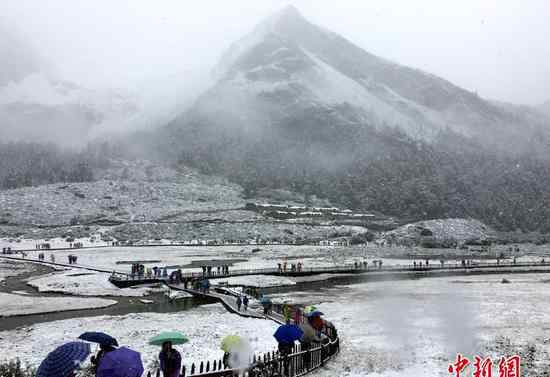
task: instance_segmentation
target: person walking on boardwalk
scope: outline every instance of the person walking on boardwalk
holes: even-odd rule
[[[240,313],[241,309],[242,301],[241,296],[238,296],[236,300],[237,311],[238,310]]]
[[[243,304],[244,311],[246,312],[248,307],[249,301],[248,297],[245,295],[243,298],[242,302]]]
[[[286,322],[290,322],[291,316],[291,309],[289,305],[288,304],[284,304],[283,307],[283,314],[285,321]]]
[[[112,345],[100,344],[100,349],[97,354],[91,357],[91,362],[93,369],[97,376],[97,371],[101,362],[103,357],[106,353],[114,351],[116,349]]]
[[[300,325],[300,328],[304,334],[300,340],[301,346],[301,351],[306,351],[310,349],[317,343],[321,343],[322,339],[319,335],[320,331],[316,328],[315,323],[319,321],[322,313],[316,310],[312,312],[307,314],[307,320],[305,320],[303,324]],[[311,359],[309,353],[306,353],[306,356],[304,360],[306,366],[309,370]]]
[[[181,355],[176,349],[172,348],[172,342],[167,341],[162,344],[162,349],[159,354],[160,368],[162,371],[164,377],[177,377],[180,375],[181,365]]]
[[[294,318],[293,318],[295,326],[296,325],[300,325],[302,316],[302,313],[300,309],[301,308],[295,307],[294,314]]]
[[[288,320],[285,324],[280,326],[273,335],[276,340],[278,344],[279,355],[283,358],[283,376],[290,376],[289,372],[290,360],[288,356],[293,352],[295,341],[299,340],[304,336],[303,332],[300,327],[290,324]]]

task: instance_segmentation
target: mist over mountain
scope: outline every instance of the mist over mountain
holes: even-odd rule
[[[0,50],[2,53],[2,58],[0,61],[0,87],[11,82],[17,82],[30,74],[38,71],[44,68],[44,61],[38,57],[36,52],[19,34],[0,24]]]
[[[3,140],[50,142],[76,148],[81,152],[69,152],[49,145],[29,143],[0,145],[3,162],[0,167],[0,188],[10,188],[62,181],[87,181],[95,179],[92,171],[109,166],[109,158],[125,159],[146,158],[172,165],[188,165],[208,174],[225,176],[243,186],[245,195],[253,198],[265,189],[284,189],[303,194],[305,198],[318,197],[344,207],[376,211],[406,220],[419,220],[450,217],[474,217],[502,230],[531,230],[550,231],[550,153],[549,140],[550,118],[541,109],[488,100],[432,74],[398,64],[365,51],[339,35],[309,22],[293,7],[287,7],[268,18],[228,49],[215,67],[213,84],[185,74],[141,81],[134,90],[90,89],[40,69],[42,62],[31,66],[0,86],[0,130]],[[204,81],[194,89],[208,87],[189,107],[189,83]],[[29,61],[41,62],[28,47]]]
[[[138,130],[155,128],[166,123],[175,117],[175,105],[183,106],[179,88],[156,82],[152,90],[147,83],[141,83],[133,89],[107,88],[88,88],[78,83],[65,79],[58,71],[54,65],[42,57],[29,42],[25,36],[0,24],[0,48],[2,59],[0,59],[0,136],[3,141],[54,143],[61,146],[79,149],[95,139],[107,139]],[[163,91],[156,89],[161,85],[171,89]]]
[[[486,100],[439,77],[394,63],[366,52],[340,36],[310,23],[293,7],[287,7],[261,23],[248,35],[233,45],[223,56],[215,70],[218,81],[198,99],[194,106],[168,125],[159,136],[160,150],[173,161],[192,165],[208,173],[223,174],[241,183],[251,196],[260,187],[289,187],[296,191],[327,198],[344,206],[369,209],[413,219],[444,217],[476,217],[502,228],[549,229],[550,223],[539,220],[546,210],[528,219],[526,211],[536,207],[547,195],[544,180],[538,175],[548,170],[550,119],[533,108]],[[522,195],[527,185],[536,195]]]
[[[550,100],[547,101],[539,106],[538,105],[538,109],[547,115],[550,116]]]

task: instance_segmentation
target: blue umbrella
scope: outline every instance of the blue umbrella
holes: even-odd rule
[[[324,315],[325,314],[320,311],[316,310],[313,311],[308,313],[306,313],[307,318],[308,317],[315,317]]]
[[[106,353],[102,358],[98,368],[96,376],[99,377],[141,377],[144,371],[144,368],[141,359],[140,353],[137,352],[125,347],[121,347],[113,351]]]
[[[77,337],[80,339],[91,342],[109,346],[118,346],[118,343],[116,339],[109,335],[101,332],[86,332]]]
[[[277,342],[282,343],[294,343],[294,341],[301,339],[303,335],[303,332],[301,328],[295,325],[290,324],[286,324],[280,326],[273,335]]]
[[[91,352],[89,343],[81,342],[71,342],[61,346],[49,353],[40,365],[37,371],[36,377],[66,377],[72,374],[74,370],[78,368],[80,364],[86,359]]]

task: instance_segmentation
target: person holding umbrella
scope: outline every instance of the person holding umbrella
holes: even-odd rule
[[[142,377],[144,370],[140,353],[137,352],[125,347],[121,347],[110,352],[104,354],[98,367],[96,374],[97,377]]]
[[[173,344],[185,344],[189,340],[184,335],[178,332],[163,332],[150,340],[149,344],[156,345],[161,345],[162,348],[159,354],[160,367],[164,377],[178,377],[181,369],[181,355],[177,350],[173,348]]]
[[[117,349],[112,346],[103,344],[100,344],[99,347],[100,348],[97,354],[91,357],[91,362],[93,366],[94,371],[97,377],[97,369],[98,369],[103,357],[106,353],[114,351],[115,349]]]
[[[299,326],[302,331],[303,335],[301,339],[300,338],[301,348],[302,351],[306,351],[312,348],[315,343],[320,343],[322,340],[318,333],[318,329],[316,329],[316,325],[320,316],[324,314],[315,309],[311,309],[306,316],[307,320]],[[306,353],[306,357],[304,360],[307,368],[309,368],[310,361],[309,354],[310,353]]]
[[[288,323],[290,321],[291,317],[291,309],[290,307],[286,302],[283,306],[283,314],[285,321],[286,322]]]
[[[250,359],[253,353],[251,349],[250,345],[246,340],[241,337],[237,335],[228,335],[222,339],[221,345],[221,349],[224,351],[223,362],[225,368],[242,369],[248,367]]]
[[[97,370],[103,357],[106,353],[114,351],[118,345],[117,340],[109,335],[102,332],[86,332],[81,334],[78,338],[83,340],[99,344],[100,349],[97,354],[91,357],[91,361],[94,371],[97,376]]]
[[[260,299],[260,304],[261,304],[263,308],[263,312],[266,317],[269,313],[271,302],[271,300],[266,296],[262,296]]]
[[[162,344],[162,349],[159,355],[160,367],[163,373],[164,377],[178,377],[181,367],[181,354],[177,350],[172,347],[172,341],[167,341]]]
[[[301,339],[303,335],[303,332],[300,327],[290,324],[289,320],[285,325],[281,325],[276,331],[273,335],[278,343],[278,349],[280,354],[284,359],[284,371],[285,375],[288,375],[289,363],[288,356],[292,353],[295,342],[296,341]]]
[[[295,309],[293,315],[294,324],[296,325],[300,325],[302,316],[302,313],[299,307],[295,307]]]
[[[36,373],[36,377],[55,377],[64,376],[69,377],[74,375],[74,372],[87,357],[91,352],[90,345],[83,342],[69,342],[55,349],[54,351],[50,352],[40,365]]]

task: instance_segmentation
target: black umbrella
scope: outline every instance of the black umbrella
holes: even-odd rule
[[[99,345],[114,346],[118,346],[118,343],[116,339],[109,335],[101,332],[86,332],[77,337],[80,339],[91,342],[101,344]]]

